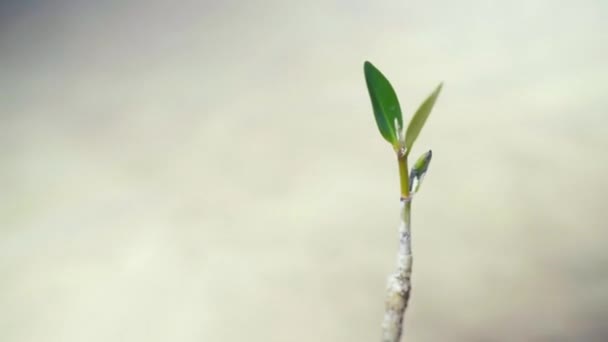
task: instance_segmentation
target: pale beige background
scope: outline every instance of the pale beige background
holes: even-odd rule
[[[2,1],[0,21],[0,342],[187,341],[332,341],[378,341],[385,280],[395,261],[398,199],[396,167],[390,147],[378,136],[362,75],[362,61],[369,59],[388,75],[396,89],[407,114],[441,81],[445,81],[444,92],[417,144],[416,155],[431,147],[435,156],[422,192],[414,204],[414,292],[407,318],[406,341],[608,341],[608,179],[608,2],[574,1],[177,1]]]

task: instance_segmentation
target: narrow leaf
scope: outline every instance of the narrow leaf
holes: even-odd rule
[[[379,130],[384,139],[394,146],[398,146],[398,137],[397,130],[395,126],[395,121],[398,121],[399,127],[403,128],[402,115],[398,99],[392,86],[383,74],[367,60],[364,64],[364,72],[367,86],[373,108],[375,119]]]
[[[415,193],[419,190],[422,182],[430,164],[432,156],[432,152],[433,151],[429,150],[418,158],[418,159],[413,166],[410,175],[409,191]]]
[[[442,88],[442,83],[437,86],[437,87],[433,92],[420,106],[410,121],[409,125],[406,132],[405,143],[407,150],[410,151],[413,145],[421,131],[426,121],[432,110],[438,96]]]

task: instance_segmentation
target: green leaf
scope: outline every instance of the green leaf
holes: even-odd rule
[[[398,146],[398,134],[395,125],[395,119],[398,123],[399,127],[403,128],[402,115],[398,99],[392,86],[383,74],[367,60],[364,64],[364,72],[367,86],[373,108],[375,119],[379,130],[384,139],[394,146]]]
[[[409,182],[409,191],[415,193],[419,190],[422,182],[430,164],[432,156],[432,152],[433,151],[429,150],[418,158],[418,159],[414,164],[410,173]]]
[[[433,92],[420,106],[410,121],[406,133],[405,142],[405,146],[409,152],[421,131],[426,121],[432,110],[438,96],[442,88],[442,83],[437,86],[437,87]]]

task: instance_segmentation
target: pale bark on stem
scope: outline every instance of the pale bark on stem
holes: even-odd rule
[[[399,342],[402,334],[404,315],[407,307],[411,289],[411,281],[412,263],[410,223],[411,197],[401,199],[400,206],[401,221],[399,228],[399,248],[397,258],[397,267],[395,272],[389,276],[388,280],[385,313],[382,326],[382,342]]]

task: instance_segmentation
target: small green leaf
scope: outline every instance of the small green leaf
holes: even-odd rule
[[[406,133],[405,142],[405,146],[409,152],[421,131],[426,121],[432,110],[438,96],[442,88],[442,83],[437,86],[437,87],[433,92],[420,106],[410,121]]]
[[[379,130],[384,139],[394,146],[398,146],[398,133],[395,124],[397,120],[399,127],[403,128],[402,115],[398,99],[392,86],[383,74],[367,60],[364,64],[364,72],[367,86],[374,112],[375,119]]]
[[[410,173],[410,177],[409,190],[411,192],[416,193],[419,189],[430,164],[432,156],[432,152],[433,151],[429,150],[418,158],[418,159],[414,164]]]

